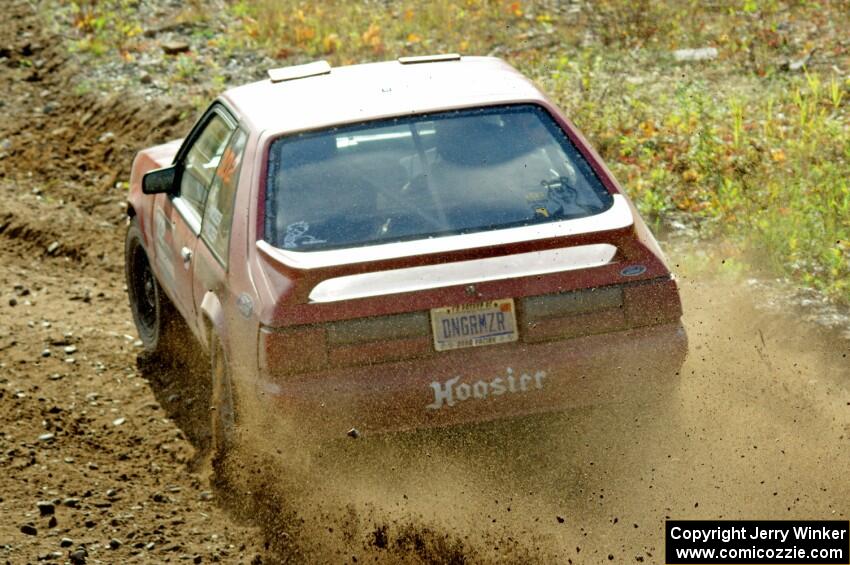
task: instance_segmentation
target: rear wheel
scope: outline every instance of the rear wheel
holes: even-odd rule
[[[130,304],[135,324],[146,353],[150,356],[171,360],[175,352],[184,346],[185,332],[181,331],[181,319],[155,277],[142,241],[142,235],[134,216],[128,229],[125,245],[125,273]]]

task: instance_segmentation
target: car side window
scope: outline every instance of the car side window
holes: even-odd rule
[[[224,150],[212,181],[204,212],[201,233],[202,238],[222,263],[226,265],[238,178],[247,138],[247,134],[241,130],[237,130]]]
[[[220,115],[213,114],[201,133],[189,149],[184,160],[180,186],[180,196],[200,217],[203,209],[209,187],[224,152],[233,129]]]

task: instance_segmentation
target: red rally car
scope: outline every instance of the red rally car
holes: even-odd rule
[[[140,151],[132,167],[126,257],[128,294],[139,335],[151,355],[171,355],[179,342],[203,349],[211,360],[213,435],[219,449],[232,439],[242,401],[251,400],[301,426],[342,434],[355,427],[361,433],[429,427],[508,417],[630,397],[675,381],[687,349],[677,285],[653,236],[602,161],[566,117],[531,81],[497,58],[442,55],[332,68],[325,61],[269,71],[269,79],[228,90],[211,105],[185,139]]]

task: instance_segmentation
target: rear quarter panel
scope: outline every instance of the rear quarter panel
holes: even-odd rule
[[[216,293],[207,293],[201,301],[200,308],[210,327],[202,328],[202,340],[208,344],[213,335],[220,340],[232,369],[234,381],[238,381],[237,386],[253,381],[256,370],[258,329],[261,300],[252,276],[252,266],[248,243],[251,224],[249,220],[257,177],[257,134],[250,129],[250,123],[241,126],[248,134],[235,198],[224,286]],[[202,240],[199,245],[206,245]]]

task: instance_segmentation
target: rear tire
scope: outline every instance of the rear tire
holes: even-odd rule
[[[125,273],[130,305],[137,331],[143,344],[146,356],[157,360],[173,362],[176,353],[186,346],[187,333],[183,331],[184,325],[180,316],[166,295],[156,278],[151,267],[148,256],[143,244],[142,234],[139,228],[137,219],[133,217],[128,228],[125,243]]]

